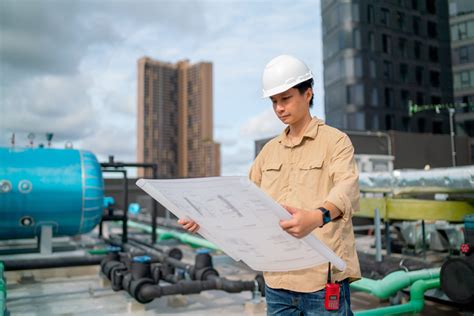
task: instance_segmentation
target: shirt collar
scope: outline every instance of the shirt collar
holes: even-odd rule
[[[318,131],[320,125],[324,125],[324,121],[323,121],[315,116],[312,119],[308,125],[302,138],[303,139],[306,137],[313,139],[315,139],[317,135]],[[287,126],[283,132],[278,136],[278,141],[279,143],[288,147],[292,147],[293,146],[289,139],[287,135],[289,131],[289,126]],[[295,146],[297,145],[299,144],[295,144]]]

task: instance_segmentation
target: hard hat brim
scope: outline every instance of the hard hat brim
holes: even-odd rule
[[[272,96],[286,91],[294,87],[300,83],[310,79],[314,77],[313,76],[310,70],[306,75],[299,77],[298,80],[294,81],[289,84],[284,84],[274,88],[262,91],[262,98],[267,98]]]

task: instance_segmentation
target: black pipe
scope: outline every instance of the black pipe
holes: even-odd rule
[[[125,168],[124,173],[124,192],[125,190],[124,199],[124,207],[123,214],[124,218],[122,222],[122,228],[123,232],[122,239],[123,242],[127,242],[128,236],[128,228],[127,224],[128,220],[128,178],[127,171]]]
[[[102,217],[102,221],[125,221],[125,217],[122,215],[105,215]]]
[[[45,258],[23,259],[12,259],[2,260],[4,264],[6,271],[27,270],[32,269],[43,269],[50,268],[67,267],[82,266],[95,265],[99,265],[105,257],[104,255],[97,255],[91,256],[87,255],[87,256],[80,257],[76,256],[72,257],[57,257]]]
[[[154,198],[153,200],[152,217],[152,228],[151,241],[153,245],[156,243],[157,235],[156,237],[157,219],[157,202]],[[157,171],[157,167],[156,163],[153,167],[153,178],[156,179],[157,179],[158,175]]]
[[[121,168],[128,167],[147,168],[156,168],[158,164],[154,163],[128,163],[118,162],[103,162],[99,164],[102,166],[100,167],[107,168]]]
[[[191,269],[193,265],[187,264],[179,260],[173,258],[164,254],[162,249],[158,249],[154,246],[143,244],[135,240],[129,240],[128,244],[129,244],[136,247],[141,249],[147,252],[158,259],[160,262],[172,265],[173,267],[180,268],[186,270],[189,274],[190,267]]]
[[[144,304],[162,296],[178,294],[192,294],[199,293],[206,290],[220,290],[232,293],[258,290],[264,294],[264,287],[263,278],[258,275],[253,281],[234,281],[219,277],[217,271],[213,269],[212,258],[208,253],[201,253],[196,256],[195,265],[189,265],[170,257],[159,251],[152,246],[140,244],[139,242],[129,239],[129,243],[121,245],[122,249],[129,251],[138,249],[156,257],[136,257],[123,264],[124,257],[117,261],[117,255],[109,255],[102,264],[102,271],[111,281],[112,287],[115,291],[123,289],[131,295],[139,302]],[[174,273],[174,267],[180,268],[189,273],[193,280],[184,280],[179,276]],[[161,279],[173,284],[165,286],[161,286],[157,284]],[[151,264],[157,260],[161,263],[153,266]],[[115,244],[112,236],[111,242]]]
[[[221,290],[230,293],[236,293],[244,291],[255,291],[255,281],[235,281],[213,276],[207,280],[203,281],[198,281],[182,280],[174,284],[166,286],[161,286],[147,283],[143,283],[139,288],[135,290],[136,294],[135,298],[140,302],[146,303],[156,298],[169,295],[182,294],[197,294],[203,291],[210,290]]]

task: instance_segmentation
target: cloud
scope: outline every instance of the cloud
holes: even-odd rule
[[[107,2],[87,1],[65,1],[57,0],[35,1],[24,1],[2,0],[0,4],[0,58],[2,70],[9,74],[2,77],[10,82],[14,79],[20,79],[26,76],[46,74],[60,74],[69,75],[77,73],[80,63],[90,47],[95,45],[102,46],[112,45],[122,42],[136,30],[152,25],[163,25],[170,31],[188,33],[201,32],[203,27],[202,15],[199,3],[191,1],[176,3],[169,1],[144,2],[126,1]]]
[[[268,60],[281,53],[291,53],[304,59],[317,75],[316,84],[322,91],[322,63],[320,33],[319,1],[277,2],[229,1],[106,1],[100,2],[87,0],[70,2],[58,0],[28,1],[2,0],[0,7],[0,134],[14,130],[24,133],[31,131],[42,133],[47,129],[54,128],[56,141],[65,139],[72,140],[76,147],[90,149],[105,159],[108,154],[113,154],[122,161],[135,159],[136,127],[136,60],[146,54],[155,59],[172,62],[187,58],[194,62],[202,60],[212,61],[214,68],[214,109],[215,139],[222,144],[222,158],[223,174],[246,174],[254,155],[254,140],[279,134],[283,126],[273,114],[268,100],[260,100],[260,81],[262,68]],[[316,110],[322,109],[323,93],[316,93]]]
[[[0,121],[0,134],[5,135],[15,132],[20,135],[30,132],[40,133],[53,132],[61,139],[76,140],[94,133],[94,127],[98,122],[89,94],[83,92],[88,87],[88,80],[81,76],[70,77],[45,76],[23,81],[21,85],[9,88],[8,97],[1,100],[0,105],[1,114]],[[0,143],[6,141],[2,139]]]

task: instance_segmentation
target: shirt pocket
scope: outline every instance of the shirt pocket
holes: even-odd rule
[[[276,187],[278,183],[279,178],[281,177],[281,173],[282,163],[280,162],[268,162],[263,165],[262,171],[263,169],[262,176],[261,187],[267,189],[271,189]]]
[[[323,171],[323,159],[319,160],[314,160],[306,162],[302,162],[298,164],[298,183],[303,186],[311,190],[316,190],[319,183],[320,183]]]

